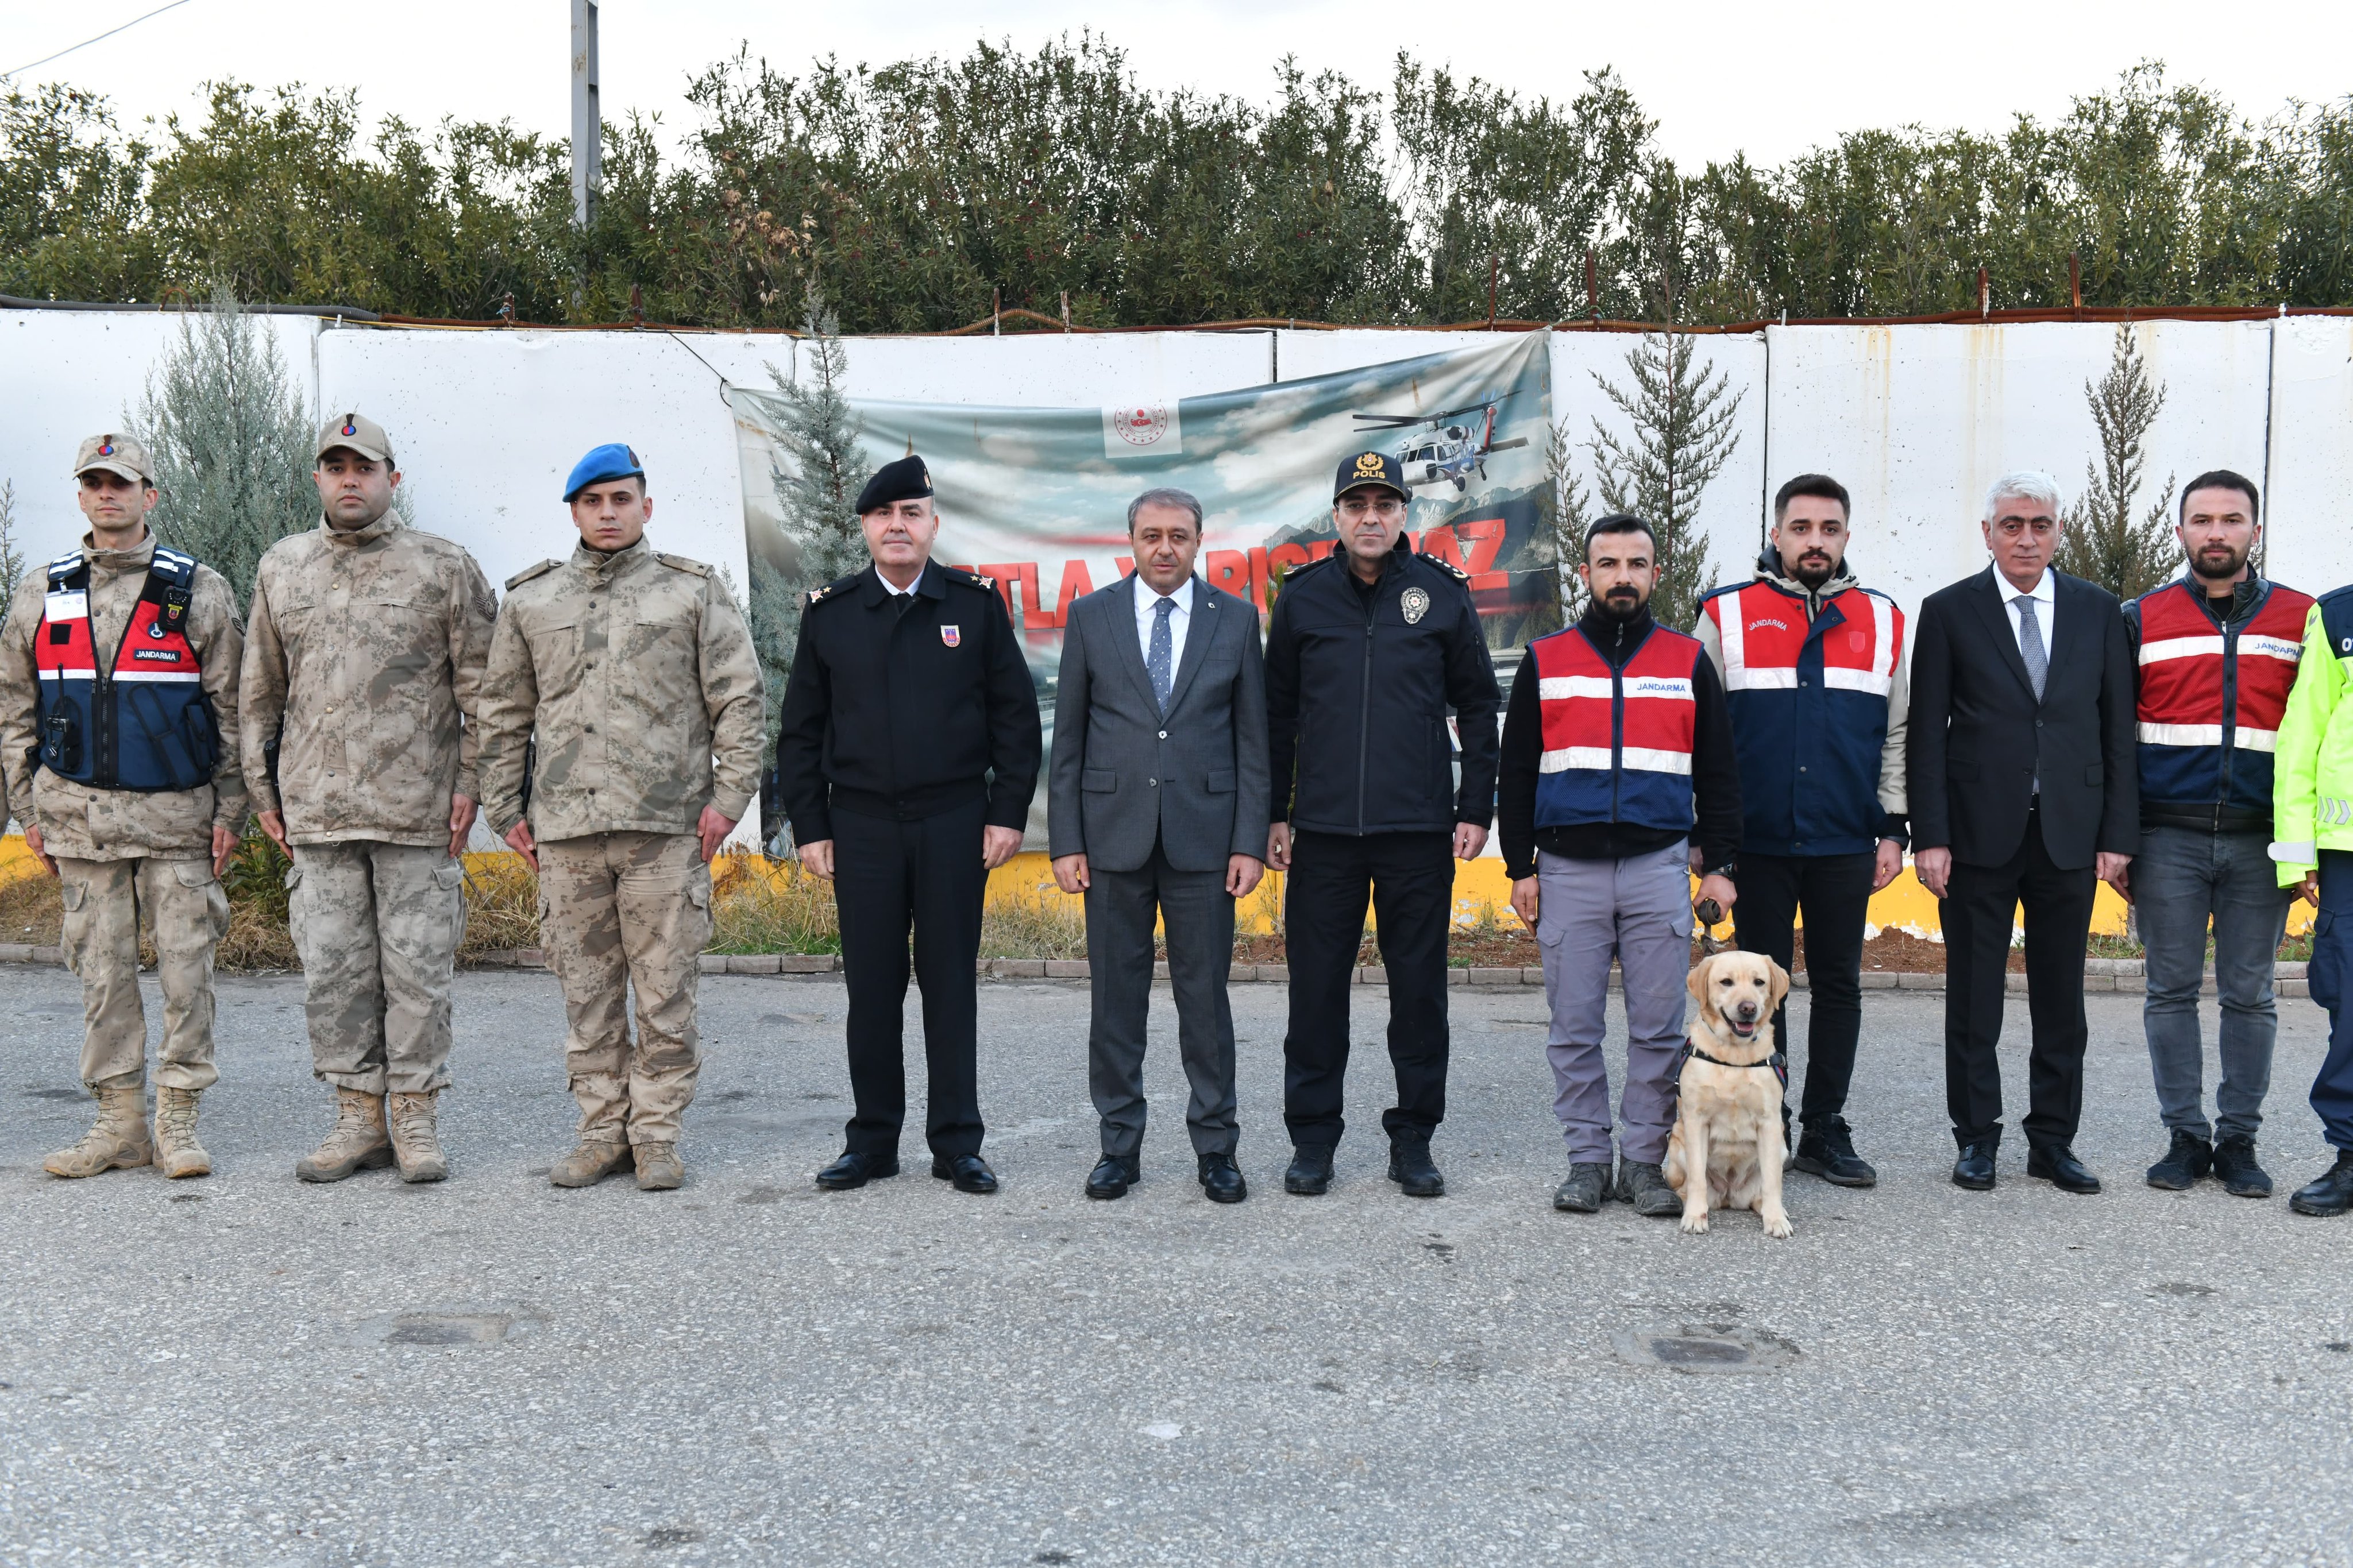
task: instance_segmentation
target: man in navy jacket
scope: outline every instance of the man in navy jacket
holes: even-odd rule
[[[1831,476],[1806,473],[1787,482],[1776,495],[1774,531],[1750,583],[1721,589],[1704,599],[1695,631],[1726,688],[1739,763],[1744,820],[1736,880],[1740,894],[1735,934],[1740,946],[1793,969],[1795,920],[1802,907],[1810,1002],[1805,1078],[1793,1167],[1847,1187],[1873,1186],[1876,1171],[1855,1153],[1843,1112],[1855,1062],[1861,1018],[1860,970],[1869,898],[1901,872],[1905,835],[1905,729],[1907,700],[1903,613],[1887,595],[1861,587],[1843,562],[1851,530],[1848,491]],[[1775,1016],[1775,1038],[1787,1049],[1786,1005]]]

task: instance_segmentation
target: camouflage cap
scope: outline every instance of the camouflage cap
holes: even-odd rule
[[[330,418],[321,428],[315,456],[322,458],[331,450],[340,447],[353,451],[370,460],[390,464],[393,459],[391,444],[385,430],[374,421],[353,412]]]
[[[105,470],[152,489],[154,483],[153,460],[142,444],[122,435],[111,433],[85,438],[78,449],[73,472],[76,478],[92,470]]]

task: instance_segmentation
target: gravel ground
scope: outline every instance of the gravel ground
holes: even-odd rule
[[[221,1086],[204,1103],[214,1178],[169,1184],[148,1170],[58,1183],[37,1169],[89,1114],[73,1079],[79,1000],[63,972],[11,967],[0,994],[0,1558],[11,1563],[351,1565],[684,1563],[1622,1563],[1755,1557],[1805,1563],[2353,1563],[2353,1227],[2200,1189],[2157,1194],[2138,1175],[2161,1149],[2134,996],[2095,994],[2083,1153],[2110,1191],[2081,1199],[2024,1178],[2016,1132],[1995,1194],[1949,1186],[1936,994],[1871,993],[1854,1121],[1883,1183],[1863,1194],[1792,1177],[1793,1240],[1772,1243],[1744,1215],[1695,1238],[1624,1210],[1561,1216],[1538,994],[1457,989],[1452,1108],[1437,1146],[1451,1194],[1415,1203],[1382,1179],[1379,991],[1357,994],[1360,1060],[1335,1192],[1314,1201],[1280,1192],[1280,988],[1238,986],[1247,1204],[1209,1205],[1193,1182],[1166,987],[1157,1000],[1145,1184],[1121,1203],[1089,1203],[1084,987],[993,982],[982,993],[984,1100],[1003,1193],[977,1199],[932,1181],[913,1139],[906,1175],[850,1194],[813,1190],[847,1110],[836,980],[705,979],[707,1064],[679,1193],[551,1189],[543,1172],[570,1142],[555,984],[542,973],[460,978],[459,1085],[444,1100],[453,1179],[408,1188],[386,1172],[309,1188],[290,1170],[331,1118],[308,1069],[296,980],[225,981]],[[2284,1194],[2325,1163],[2304,1093],[2325,1043],[2322,1014],[2286,1000],[2265,1156]],[[2022,1094],[2024,1006],[2014,1001],[2006,1071]]]

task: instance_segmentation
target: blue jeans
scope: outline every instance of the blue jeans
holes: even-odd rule
[[[2270,1078],[2276,1029],[2274,970],[2293,890],[2276,886],[2277,867],[2268,858],[2268,833],[2219,833],[2162,826],[2148,828],[2129,871],[2146,955],[2145,1028],[2163,1125],[2203,1138],[2254,1137]],[[2202,1106],[2202,1045],[2199,1005],[2210,916],[2211,922],[2221,1015],[2219,1036],[2221,1070],[2211,1129]]]
[[[2310,1095],[2310,1102],[2323,1121],[2325,1141],[2337,1150],[2353,1150],[2353,1008],[2348,1008],[2347,985],[2353,981],[2353,852],[2321,849],[2319,855],[2320,905],[2315,927],[2312,956],[2308,970],[2310,995],[2328,1012],[2331,1022],[2329,1047]]]

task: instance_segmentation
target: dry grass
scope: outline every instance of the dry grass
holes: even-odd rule
[[[0,942],[50,946],[59,942],[62,914],[60,885],[57,879],[44,874],[27,858],[24,868],[8,875],[0,884]]]
[[[460,964],[476,961],[487,952],[534,947],[539,944],[538,879],[518,855],[495,854],[467,857],[463,893],[467,907],[467,924],[458,956]]]
[[[1079,959],[1087,954],[1084,918],[1082,905],[1053,891],[1050,882],[1045,889],[1017,891],[988,905],[984,911],[979,954],[984,958]]]
[[[725,857],[713,863],[713,910],[715,928],[710,952],[739,954],[839,952],[839,934],[831,885],[802,871],[797,860],[776,860],[754,854]]]

